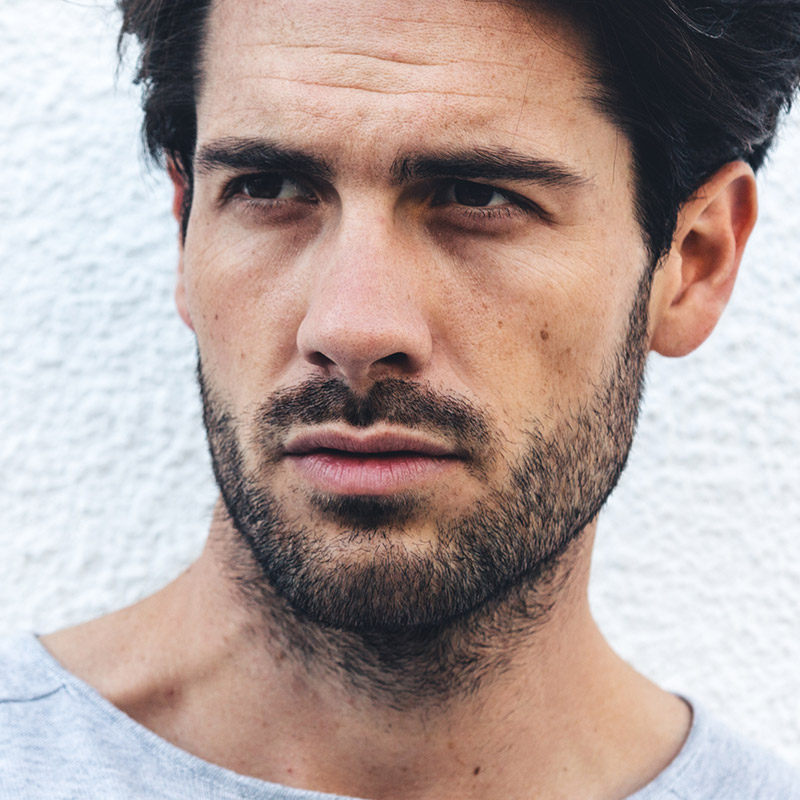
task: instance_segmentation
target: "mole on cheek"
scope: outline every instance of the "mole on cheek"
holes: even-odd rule
[[[548,329],[549,323],[545,320],[542,325],[542,327],[540,330],[540,336],[543,341],[547,341],[550,336]]]

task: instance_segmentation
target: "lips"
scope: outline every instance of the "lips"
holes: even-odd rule
[[[288,455],[305,455],[321,450],[364,455],[372,454],[409,453],[433,457],[446,457],[455,455],[453,449],[440,443],[410,434],[384,433],[371,433],[358,436],[336,431],[319,431],[291,438],[283,448]]]
[[[286,459],[304,479],[320,490],[341,494],[373,495],[388,494],[416,487],[436,479],[453,466],[459,457],[452,447],[426,437],[409,433],[375,432],[360,434],[331,430],[320,430],[291,437],[283,447]]]

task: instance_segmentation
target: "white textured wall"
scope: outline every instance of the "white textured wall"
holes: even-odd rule
[[[194,343],[173,312],[171,293],[176,246],[164,179],[146,175],[139,157],[137,100],[124,75],[113,88],[115,19],[107,1],[0,0],[0,502],[5,513],[0,536],[0,630],[27,628],[46,631],[126,604],[166,583],[200,550],[214,497],[193,380]],[[667,686],[700,698],[719,715],[800,767],[800,268],[800,115],[796,114],[762,179],[762,215],[729,310],[714,336],[696,355],[677,361],[653,360],[639,436],[629,468],[602,520],[593,587],[593,606],[607,634],[625,656]]]

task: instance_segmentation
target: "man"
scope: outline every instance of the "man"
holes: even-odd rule
[[[688,704],[632,671],[606,644],[590,616],[586,594],[596,518],[624,465],[634,430],[647,351],[683,356],[709,336],[730,294],[757,209],[754,177],[800,77],[800,3],[584,4],[443,2],[123,2],[125,29],[142,39],[147,142],[167,159],[181,234],[177,308],[197,337],[204,416],[221,498],[202,558],[168,588],[131,608],[41,640],[16,640],[3,647],[1,788],[7,797],[315,797],[314,792],[369,798],[800,798],[798,777]]]

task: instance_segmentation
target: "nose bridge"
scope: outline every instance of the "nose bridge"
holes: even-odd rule
[[[322,291],[334,291],[337,284],[348,291],[339,300],[346,301],[355,293],[361,293],[372,298],[372,302],[381,302],[384,291],[391,292],[394,284],[401,277],[397,268],[402,262],[402,241],[395,235],[390,210],[364,208],[363,204],[358,208],[354,208],[343,213],[336,230],[326,244],[324,258],[318,273],[319,287]],[[405,273],[407,280],[411,277],[406,269]]]
[[[320,243],[310,267],[311,287],[307,309],[298,332],[298,349],[307,361],[342,375],[351,382],[358,383],[380,371],[397,370],[412,372],[421,370],[431,357],[431,339],[422,293],[418,291],[419,277],[411,244],[396,227],[391,209],[364,203],[342,213],[336,224]]]

